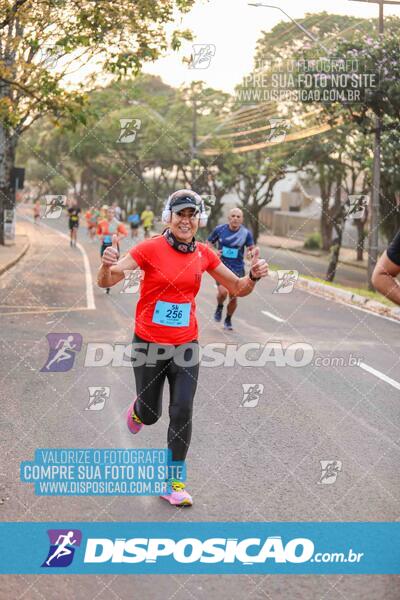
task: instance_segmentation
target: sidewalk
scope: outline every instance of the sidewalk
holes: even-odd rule
[[[290,238],[283,237],[265,234],[261,234],[259,237],[258,244],[268,246],[271,248],[276,248],[289,250],[312,256],[319,258],[326,259],[329,257],[329,253],[321,250],[308,250],[303,247],[303,241]],[[340,253],[340,263],[355,267],[362,269],[367,269],[367,262],[365,259],[361,262],[356,260],[356,250],[347,248],[341,248]]]
[[[30,246],[29,238],[27,234],[27,228],[25,223],[17,222],[16,229],[15,243],[6,242],[7,245],[3,246],[0,245],[0,275],[1,275],[17,263],[26,253]]]

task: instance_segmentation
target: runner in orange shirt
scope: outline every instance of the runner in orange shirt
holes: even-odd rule
[[[118,221],[115,217],[115,213],[114,208],[111,207],[107,209],[107,217],[99,221],[97,225],[97,234],[101,241],[100,253],[102,257],[106,248],[112,246],[112,237],[115,233],[117,237],[117,243],[127,235],[127,230],[124,224]],[[106,287],[106,293],[110,294],[110,287]],[[118,245],[118,252],[119,250],[119,243]]]
[[[193,401],[196,389],[199,369],[198,329],[195,298],[200,288],[202,275],[206,271],[218,282],[228,289],[230,295],[241,297],[251,293],[259,279],[268,275],[268,266],[264,260],[259,258],[259,248],[254,249],[249,275],[239,277],[223,264],[218,256],[205,244],[196,241],[194,237],[199,226],[205,226],[207,221],[204,203],[198,194],[190,190],[179,190],[169,197],[161,219],[169,226],[163,233],[136,245],[120,260],[117,245],[117,236],[113,236],[112,246],[105,249],[98,275],[98,285],[103,288],[113,286],[124,278],[124,271],[140,267],[144,273],[140,288],[140,296],[136,309],[132,359],[136,383],[137,397],[128,408],[126,417],[129,430],[136,435],[145,425],[154,424],[161,417],[163,388],[166,378],[169,384],[170,393],[168,444],[174,464],[185,461],[191,438]],[[174,506],[192,506],[192,498],[185,488],[185,484],[175,474],[169,478],[167,490],[161,497]]]
[[[85,216],[87,231],[89,239],[91,236],[91,219],[93,207],[92,207],[86,211]]]
[[[85,215],[88,234],[88,235],[91,241],[95,238],[96,234],[98,218],[99,218],[99,213],[98,209],[93,206],[85,213]]]

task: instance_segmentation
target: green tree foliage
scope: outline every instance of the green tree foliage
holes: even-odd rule
[[[211,207],[211,221],[216,218],[227,184],[225,163],[228,157],[222,153],[215,159],[201,155],[202,142],[210,140],[218,124],[216,119],[229,99],[228,94],[207,88],[198,82],[186,89],[175,89],[165,84],[157,77],[142,75],[133,80],[115,82],[88,95],[89,115],[86,124],[81,124],[74,130],[55,128],[50,121],[36,125],[25,135],[20,146],[19,161],[28,163],[28,178],[37,194],[51,193],[55,177],[62,177],[69,188],[73,189],[84,205],[102,205],[116,200],[129,212],[134,201],[140,208],[149,203],[155,212],[159,212],[168,194],[179,187],[191,187],[206,196],[215,197],[216,201]],[[140,121],[140,126],[132,143],[119,143],[121,119],[132,119]]]
[[[329,248],[332,229],[335,229],[335,191],[339,181],[342,186],[349,188],[348,193],[365,193],[371,184],[372,150],[373,146],[374,116],[378,115],[383,118],[381,181],[381,228],[390,237],[399,224],[398,199],[398,181],[400,169],[396,154],[397,128],[400,107],[399,60],[400,48],[399,43],[400,19],[393,17],[385,18],[385,36],[378,35],[377,19],[364,19],[321,13],[307,16],[298,22],[312,32],[329,52],[325,52],[321,45],[313,42],[294,24],[281,22],[268,33],[264,33],[257,46],[256,61],[259,65],[266,61],[265,69],[273,69],[276,61],[307,61],[334,58],[354,63],[360,75],[369,74],[368,85],[359,102],[347,102],[335,101],[300,103],[292,107],[294,111],[310,112],[316,109],[323,110],[325,117],[335,128],[330,133],[306,141],[296,156],[296,164],[320,185],[323,212],[321,220],[321,231],[324,249]],[[315,71],[313,90],[323,90],[322,78],[329,82],[330,73],[326,70]],[[357,247],[360,255],[361,242],[365,236],[365,223],[357,222],[358,234]],[[350,89],[350,79],[344,90]]]
[[[176,18],[176,10],[187,11],[192,5],[194,0],[167,0],[161,3],[144,0],[133,2],[126,0],[114,0],[110,2],[94,2],[90,0],[71,2],[64,0],[0,0],[0,144],[4,151],[0,157],[0,244],[2,240],[3,206],[12,204],[11,175],[19,136],[39,118],[49,115],[56,124],[68,122],[71,127],[77,127],[79,123],[85,124],[87,120],[85,91],[103,71],[120,78],[130,74],[138,74],[144,62],[155,60],[167,47],[178,48],[183,37],[188,39],[191,35],[186,31],[174,31],[170,37],[166,36],[165,26]],[[84,68],[88,75],[87,81],[76,83],[73,73]]]

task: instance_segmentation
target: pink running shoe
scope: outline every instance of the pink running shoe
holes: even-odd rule
[[[192,506],[193,502],[192,498],[189,493],[185,489],[185,484],[177,480],[173,480],[171,485],[172,489],[171,493],[159,496],[163,499],[169,502],[171,505],[179,507],[188,506]]]
[[[141,421],[136,415],[134,411],[134,405],[135,407],[136,398],[131,405],[129,407],[126,414],[126,421],[128,428],[132,434],[136,434],[137,433],[142,429],[143,425]]]

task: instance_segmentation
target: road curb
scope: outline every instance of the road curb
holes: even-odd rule
[[[348,304],[362,308],[370,312],[389,317],[399,321],[400,323],[400,308],[387,306],[381,303],[344,289],[337,288],[318,282],[299,277],[297,284],[298,287],[306,291]]]
[[[9,262],[2,266],[0,266],[0,276],[2,275],[20,261],[24,255],[25,255],[28,250],[30,246],[30,241],[28,236],[26,236],[27,240],[20,252],[9,261]]]

